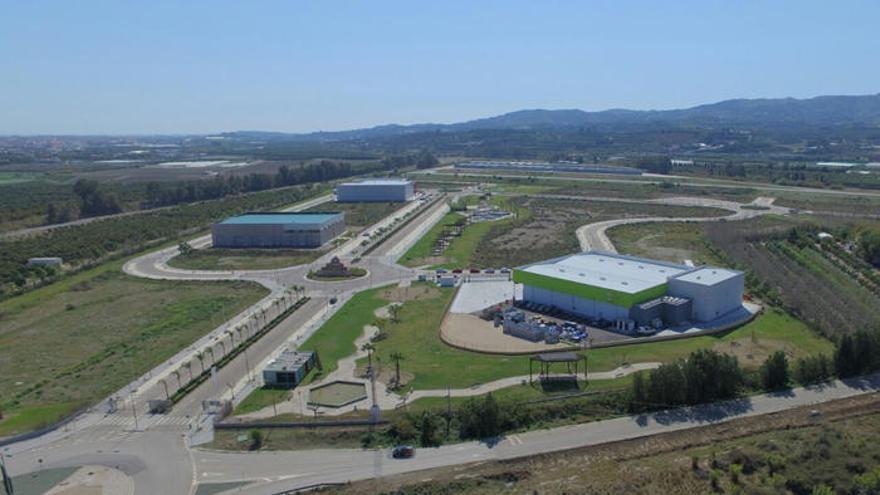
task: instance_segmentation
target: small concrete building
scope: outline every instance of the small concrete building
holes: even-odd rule
[[[412,200],[415,194],[415,186],[412,181],[405,179],[364,179],[364,180],[348,182],[340,184],[336,187],[337,202],[404,202]]]
[[[284,212],[251,212],[238,216],[229,218],[213,226],[212,231],[213,246],[223,248],[316,248],[325,244],[345,231],[344,214],[337,212],[288,213]]]
[[[290,349],[285,349],[277,358],[270,362],[262,372],[265,385],[269,387],[278,388],[292,388],[301,383],[311,369],[317,366],[317,358],[315,352],[301,352]]]

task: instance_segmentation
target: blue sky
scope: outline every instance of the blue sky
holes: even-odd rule
[[[823,94],[866,94],[880,92],[880,2],[870,1],[569,1],[240,1],[0,1],[4,20],[0,35],[0,134],[201,133],[247,129],[299,132],[355,128],[387,123],[455,122],[527,108],[656,109],[684,107],[736,97],[808,97]]]

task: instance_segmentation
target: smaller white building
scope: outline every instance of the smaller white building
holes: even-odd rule
[[[336,188],[336,202],[404,202],[412,200],[415,195],[415,185],[411,180],[390,178],[391,179],[367,179],[339,184]]]
[[[744,272],[712,267],[702,267],[677,276],[671,277],[668,282],[668,295],[692,299],[693,315],[694,320],[700,322],[707,322],[740,308],[742,304],[742,296],[744,289]]]

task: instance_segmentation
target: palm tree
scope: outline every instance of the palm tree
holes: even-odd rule
[[[178,383],[178,389],[182,387],[182,384],[179,370],[177,369],[176,369],[172,371],[172,373],[175,377]]]
[[[218,345],[220,345],[222,349],[222,353],[221,356],[225,356],[226,354],[226,348],[225,343],[221,338],[218,342]]]
[[[399,322],[399,307],[397,304],[393,303],[388,306],[388,311],[391,321],[395,323]]]
[[[160,379],[159,382],[160,383],[161,383],[164,389],[166,400],[170,400],[167,383],[166,382],[164,379]]]
[[[210,346],[207,348],[207,352],[211,355],[212,360],[212,367],[215,363],[216,365],[216,358],[215,356],[214,347]]]
[[[224,332],[229,336],[231,343],[231,347],[234,348],[235,346],[234,332],[231,330],[228,329]]]
[[[182,367],[186,368],[188,370],[190,377],[190,383],[193,379],[192,366],[192,362],[190,361],[186,361],[188,362],[183,363]]]
[[[366,351],[368,354],[368,367],[367,369],[368,375],[372,376],[372,353],[375,348],[372,343],[368,342],[363,344],[361,348],[362,351]]]
[[[203,351],[198,351],[195,356],[198,360],[200,364],[200,368],[202,373],[204,373],[205,369],[204,365],[205,355]]]
[[[404,360],[404,356],[400,351],[396,351],[389,354],[390,359],[395,360],[395,385],[398,386],[400,385],[400,361]]]

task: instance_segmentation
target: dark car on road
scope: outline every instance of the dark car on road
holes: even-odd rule
[[[392,451],[392,457],[398,459],[412,458],[415,454],[415,450],[414,447],[407,445],[400,445],[395,447]]]

